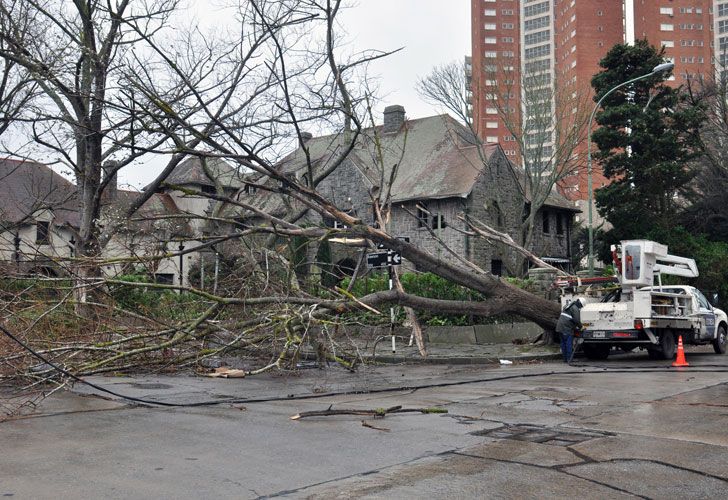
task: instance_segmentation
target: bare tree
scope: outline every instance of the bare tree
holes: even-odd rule
[[[480,78],[471,79],[471,70],[467,63],[454,62],[434,68],[430,74],[418,82],[417,89],[423,98],[446,109],[468,127],[482,149],[487,130],[474,121],[473,104],[479,106],[486,101],[507,129],[517,152],[514,173],[522,187],[524,212],[523,223],[516,242],[529,250],[532,246],[536,214],[559,185],[584,168],[583,149],[587,132],[589,94],[553,81],[550,73],[534,70],[523,74],[507,61],[486,66]],[[472,88],[475,80],[482,82],[484,88]]]
[[[260,193],[258,204],[237,193],[231,196],[218,186],[212,193],[171,186],[218,203],[215,209],[195,216],[213,228],[195,248],[149,250],[143,262],[151,267],[153,259],[174,258],[214,245],[216,253],[227,244],[239,273],[237,282],[214,290],[200,286],[129,281],[86,274],[83,286],[103,284],[113,299],[99,304],[109,318],[124,318],[117,327],[98,326],[86,337],[44,347],[43,353],[83,375],[143,366],[192,365],[207,357],[243,349],[276,354],[253,374],[295,360],[318,322],[324,332],[331,319],[351,311],[377,311],[383,304],[397,304],[419,310],[487,316],[512,312],[552,330],[559,312],[558,304],[528,293],[462,259],[444,259],[397,238],[388,231],[392,179],[383,165],[377,189],[370,192],[378,223],[353,213],[317,188],[349,159],[358,142],[376,140],[362,137],[363,124],[372,119],[369,107],[374,98],[367,81],[360,78],[368,62],[387,53],[375,51],[346,55],[336,37],[341,0],[250,1],[239,4],[240,37],[214,41],[194,32],[186,33],[174,51],[153,39],[176,6],[174,2],[149,4],[155,9],[130,11],[124,0],[110,12],[107,2],[76,3],[67,11],[54,2],[42,5],[33,0],[26,4],[41,12],[56,8],[55,27],[66,42],[55,59],[45,62],[43,48],[15,45],[0,56],[38,70],[37,80],[54,112],[36,118],[36,139],[61,153],[65,144],[71,144],[76,157],[63,157],[75,169],[84,217],[79,236],[85,238],[80,256],[99,264],[138,262],[131,251],[104,261],[100,251],[117,233],[135,230],[133,223],[190,221],[192,214],[148,214],[140,210],[184,156],[197,156],[204,163],[223,158],[246,172],[245,182]],[[360,240],[370,247],[379,244],[398,252],[418,268],[482,294],[483,301],[434,300],[409,294],[401,287],[356,298],[346,291],[331,291],[324,299],[292,284],[295,278],[286,261],[249,242],[279,248],[278,241],[299,238],[321,241],[332,236]],[[170,159],[160,176],[115,217],[98,224],[108,178],[101,175],[103,160],[114,158],[111,175],[147,152],[166,153]],[[181,292],[179,316],[150,317],[142,307],[129,307],[125,302],[130,295],[154,292]],[[306,158],[304,176],[292,176],[279,165],[281,143],[297,143]],[[28,335],[51,318],[78,288],[76,284],[34,320],[12,316]],[[325,160],[307,147],[303,126],[332,132],[330,149]],[[16,352],[0,360],[0,366],[13,366],[28,355]],[[310,215],[340,221],[334,228],[312,223]],[[43,367],[29,375],[34,380],[46,380],[54,371]],[[284,198],[286,210],[280,212],[267,205],[274,196]],[[240,224],[236,216],[242,212],[256,217],[256,224]],[[69,127],[68,142],[50,126]],[[326,358],[346,362],[338,353],[329,349]],[[76,38],[80,26],[89,37]]]

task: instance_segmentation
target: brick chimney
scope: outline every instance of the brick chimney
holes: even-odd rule
[[[118,187],[117,174],[116,170],[119,165],[118,161],[112,160],[108,160],[102,166],[104,181],[110,177],[110,179],[104,190],[107,196],[111,199],[115,199],[117,194]]]
[[[394,133],[398,132],[404,123],[405,119],[405,108],[400,105],[392,105],[386,107],[384,111],[384,118],[383,133]]]

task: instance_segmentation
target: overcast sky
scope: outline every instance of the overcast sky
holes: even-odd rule
[[[381,122],[381,111],[388,105],[395,104],[404,105],[408,118],[420,118],[441,112],[420,99],[414,89],[417,79],[427,75],[434,66],[463,58],[470,53],[470,2],[466,0],[357,0],[357,5],[342,12],[340,19],[348,33],[347,38],[357,50],[370,48],[386,51],[404,47],[400,52],[371,64],[368,74],[379,78],[379,86],[383,99],[375,109]],[[120,172],[119,181],[121,185],[139,188],[150,182],[159,171],[152,162],[141,167],[132,166],[127,170]],[[192,4],[199,15],[209,21],[222,14],[214,12],[214,0],[198,0]],[[204,8],[210,3],[213,8]]]

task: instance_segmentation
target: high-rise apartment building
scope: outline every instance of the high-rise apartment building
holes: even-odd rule
[[[550,109],[554,116],[570,110],[569,98],[592,107],[594,102],[579,97],[591,94],[590,79],[599,71],[599,61],[613,45],[644,38],[657,47],[665,47],[665,56],[676,65],[669,84],[677,86],[690,80],[710,77],[725,66],[728,46],[728,0],[472,0],[472,93],[474,122],[482,138],[489,142],[499,142],[515,161],[521,160],[506,121],[515,120],[527,124]],[[555,131],[538,130],[522,126],[525,149],[537,144],[545,157],[549,157],[557,136]],[[587,196],[586,176],[582,169],[562,186],[564,194],[575,200],[585,200]],[[595,164],[593,185],[597,188],[606,182]],[[585,162],[586,143],[574,153]],[[502,111],[514,110],[511,117]]]

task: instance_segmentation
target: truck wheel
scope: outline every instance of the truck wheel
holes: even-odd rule
[[[591,360],[602,360],[606,359],[609,355],[611,349],[611,345],[595,344],[583,344],[583,350],[586,357]]]
[[[722,323],[718,328],[717,334],[718,336],[713,342],[714,351],[718,354],[724,354],[726,351],[726,345],[728,341],[727,337],[726,326]]]
[[[660,345],[663,359],[668,360],[675,358],[676,346],[675,337],[671,331],[665,331],[660,338]]]

